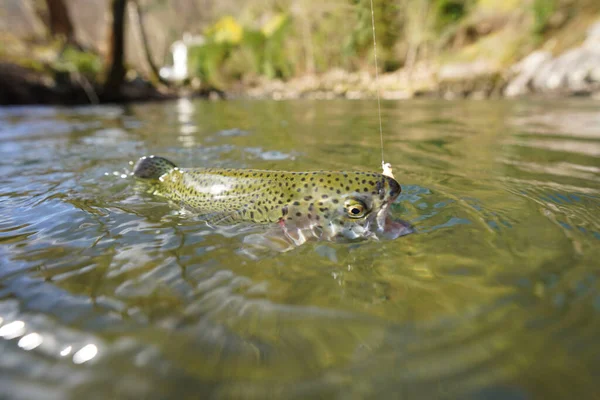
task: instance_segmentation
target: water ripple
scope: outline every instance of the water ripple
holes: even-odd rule
[[[0,303],[0,384],[10,398],[185,398],[201,394],[207,398],[425,398],[430,399],[545,398],[587,398],[597,390],[600,348],[595,344],[600,322],[600,278],[597,264],[600,235],[599,137],[596,108],[586,103],[432,102],[382,102],[387,155],[404,190],[391,213],[414,224],[418,233],[393,241],[345,243],[309,243],[285,254],[268,253],[249,259],[241,250],[244,237],[255,228],[231,232],[212,229],[193,215],[139,189],[130,175],[132,163],[142,154],[161,153],[185,165],[293,169],[366,169],[380,164],[378,142],[366,132],[377,132],[376,109],[366,103],[340,102],[194,102],[185,98],[175,103],[66,109],[41,108],[0,110]]]

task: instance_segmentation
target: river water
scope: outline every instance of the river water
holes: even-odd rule
[[[185,167],[212,166],[293,170],[379,170],[380,157],[376,101],[248,101],[208,102],[183,99],[172,103],[74,108],[0,108],[0,385],[3,399],[238,399],[291,398],[516,399],[595,398],[600,386],[600,102],[590,100],[464,101],[382,102],[386,158],[404,190],[393,206],[393,216],[413,222],[417,233],[394,240],[347,243],[310,242],[286,253],[267,253],[251,257],[243,251],[243,234],[217,232],[165,200],[146,193],[130,178],[131,163],[142,155],[160,154]]]

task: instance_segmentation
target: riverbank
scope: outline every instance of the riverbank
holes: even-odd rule
[[[228,97],[270,98],[278,100],[304,98],[326,99],[339,98],[357,99],[375,97],[378,91],[382,99],[405,99],[424,96],[450,99],[462,98],[514,97],[531,95],[540,96],[588,96],[600,98],[600,21],[589,27],[583,43],[555,54],[548,50],[535,50],[518,62],[505,67],[484,58],[462,63],[445,63],[425,62],[390,73],[380,75],[377,83],[374,74],[365,71],[349,72],[337,69],[321,75],[308,75],[287,81],[260,79],[236,85],[228,93]]]
[[[321,99],[344,98],[350,99],[373,98],[379,93],[382,99],[406,99],[418,97],[437,97],[446,99],[533,96],[587,96],[600,98],[600,22],[594,22],[586,29],[584,39],[579,43],[555,52],[548,50],[557,39],[552,38],[515,63],[500,63],[489,57],[478,56],[469,61],[422,61],[390,73],[381,74],[377,82],[373,73],[366,71],[350,72],[339,69],[333,69],[323,74],[311,74],[286,80],[268,79],[261,76],[232,83],[222,91],[201,84],[194,87],[168,87],[157,86],[137,75],[124,83],[119,93],[103,93],[102,86],[78,72],[29,68],[13,63],[0,63],[0,105],[49,104],[73,105],[78,104],[118,103],[165,100],[173,99],[182,95],[203,97],[212,99],[233,98],[272,99],[279,100],[305,98]]]
[[[121,103],[130,102],[166,100],[176,98],[177,93],[160,89],[140,78],[128,80],[123,84],[119,93],[104,93],[101,85],[76,72],[56,72],[52,74],[10,63],[0,63],[0,106],[13,105],[40,104],[59,104],[68,105],[95,104],[113,102]]]

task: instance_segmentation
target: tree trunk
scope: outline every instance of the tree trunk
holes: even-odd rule
[[[138,26],[138,30],[140,34],[140,38],[144,51],[144,56],[146,60],[148,66],[152,73],[154,78],[163,84],[168,86],[168,82],[161,77],[158,68],[154,62],[152,55],[147,33],[145,27],[143,19],[143,12],[139,0],[131,0],[130,5],[134,12],[135,20]]]
[[[73,22],[72,22],[66,5],[63,0],[46,0],[47,7],[49,15],[48,24],[52,37],[63,37],[67,43],[76,45]]]
[[[125,29],[125,16],[127,0],[111,0],[111,10],[112,18],[110,32],[110,39],[108,57],[107,61],[108,73],[104,86],[104,96],[110,99],[114,99],[120,97],[120,90],[125,78],[125,68],[124,64],[125,54],[125,43],[124,39]]]

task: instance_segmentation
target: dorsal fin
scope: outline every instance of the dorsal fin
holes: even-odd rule
[[[177,166],[170,161],[164,158],[151,155],[152,156],[145,156],[140,158],[136,164],[134,168],[134,176],[138,178],[145,179],[157,179],[164,174],[169,172]]]

